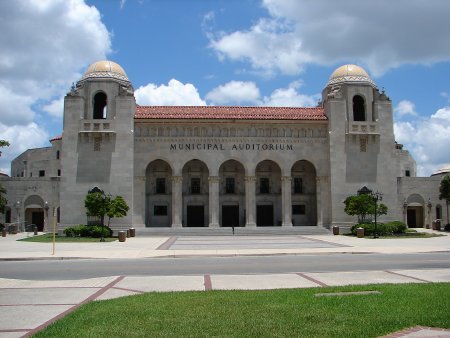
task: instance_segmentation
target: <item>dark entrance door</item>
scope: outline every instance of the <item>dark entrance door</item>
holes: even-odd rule
[[[233,227],[231,226],[238,227],[239,225],[239,206],[237,205],[223,205],[222,208],[222,227]]]
[[[408,209],[407,212],[407,223],[408,227],[414,228],[417,227],[416,218],[416,210],[412,209]]]
[[[187,206],[187,227],[204,227],[204,206]]]
[[[274,223],[273,218],[274,220],[273,206],[271,205],[257,205],[257,226],[274,226]]]
[[[43,211],[41,212],[32,212],[32,224],[33,224],[37,225],[38,229],[38,231],[43,231],[44,225],[44,213]]]

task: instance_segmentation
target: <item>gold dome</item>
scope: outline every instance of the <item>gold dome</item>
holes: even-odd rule
[[[332,73],[330,77],[327,85],[332,85],[340,83],[360,83],[367,82],[375,87],[375,85],[373,81],[368,74],[364,69],[356,65],[351,64],[347,64],[339,67]]]
[[[111,78],[127,82],[130,82],[123,68],[118,64],[112,61],[107,60],[103,60],[94,63],[90,65],[84,74],[80,81],[85,80],[89,78],[100,79],[107,78]]]

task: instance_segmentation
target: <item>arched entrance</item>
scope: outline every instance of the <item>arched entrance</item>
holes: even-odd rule
[[[271,160],[264,160],[258,164],[255,171],[256,175],[256,222],[257,226],[281,226],[282,219],[281,208],[281,170],[278,164]]]
[[[44,204],[44,200],[40,196],[36,195],[32,195],[27,197],[24,203],[25,221],[26,226],[33,224],[37,226],[38,231],[43,231],[45,223]]]
[[[228,160],[221,165],[219,169],[219,177],[220,181],[219,192],[220,218],[220,225],[223,227],[228,227],[235,226],[233,227],[244,226],[245,222],[245,215],[244,211],[245,201],[245,184],[244,180],[245,176],[245,170],[243,165],[239,162],[235,160]]]
[[[185,164],[182,170],[183,182],[182,192],[183,198],[183,218],[182,225],[188,227],[207,227],[209,199],[209,170],[204,162],[195,159],[190,161]]]
[[[316,171],[314,165],[308,161],[304,160],[295,162],[291,169],[292,185],[292,196],[291,200],[292,204],[292,221],[294,226],[312,226],[317,224],[317,204],[316,181]]]
[[[171,201],[172,195],[171,186],[172,170],[169,164],[162,160],[155,160],[148,165],[146,171],[146,208],[145,221],[147,227],[169,227],[171,224]]]
[[[424,201],[423,197],[418,194],[413,194],[408,197],[407,202],[407,209],[406,218],[407,218],[406,222],[409,228],[422,228],[424,225]]]

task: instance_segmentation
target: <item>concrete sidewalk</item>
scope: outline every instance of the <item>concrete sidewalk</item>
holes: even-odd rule
[[[301,272],[273,274],[164,276],[115,276],[77,280],[49,281],[38,281],[5,279],[0,277],[0,337],[18,337],[29,336],[76,309],[81,305],[94,300],[107,299],[153,291],[186,291],[190,290],[203,291],[213,290],[303,288],[347,285],[352,284],[450,282],[450,269],[429,269],[424,270],[347,271],[343,272]],[[177,257],[199,255],[203,256],[301,254],[366,253],[409,253],[450,252],[450,236],[421,239],[360,239],[353,237],[326,235],[304,236],[199,236],[143,237],[127,238],[126,242],[56,243],[55,255],[52,255],[52,244],[17,241],[32,234],[18,234],[0,238],[0,260],[61,259],[90,258],[120,258]],[[429,337],[433,336],[450,337],[450,330],[438,331],[431,328],[412,328],[395,337]],[[434,232],[424,228],[423,232]]]
[[[0,278],[0,337],[19,337],[28,336],[44,328],[53,322],[73,311],[81,305],[91,301],[115,298],[147,292],[229,290],[251,290],[337,286],[354,284],[450,282],[450,269],[430,269],[428,270],[403,270],[318,273],[302,272],[278,274],[232,275],[155,276],[116,276],[77,280],[51,281],[33,281],[4,279]],[[450,330],[440,331],[428,328],[409,331],[403,336],[425,337],[428,333],[435,337],[437,331],[440,337],[450,337]]]
[[[281,236],[185,236],[138,237],[127,238],[125,242],[69,243],[56,243],[54,256],[52,252],[52,243],[40,243],[17,241],[22,238],[33,235],[24,233],[0,238],[0,260],[57,259],[84,258],[139,258],[162,257],[203,256],[271,255],[282,254],[322,254],[345,253],[413,253],[450,252],[450,238],[449,233],[439,232],[427,229],[419,229],[424,232],[443,234],[443,237],[408,239],[375,239],[328,235],[298,236],[287,235]]]

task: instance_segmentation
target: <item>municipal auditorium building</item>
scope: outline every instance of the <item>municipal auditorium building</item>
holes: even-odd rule
[[[256,229],[260,227],[304,227],[329,228],[334,225],[351,226],[357,219],[345,214],[343,200],[364,187],[383,194],[383,202],[390,210],[381,220],[402,220],[412,227],[421,227],[442,216],[442,202],[438,198],[440,181],[446,169],[429,177],[416,177],[415,159],[394,139],[392,102],[384,91],[380,91],[364,69],[353,64],[338,67],[324,83],[321,102],[315,107],[169,106],[140,106],[136,104],[133,87],[122,67],[110,60],[93,63],[65,96],[63,134],[50,140],[51,147],[26,150],[11,163],[11,177],[1,175],[0,180],[7,190],[8,206],[4,217],[7,223],[22,222],[37,224],[40,229],[47,228],[55,211],[59,229],[76,224],[86,224],[87,219],[84,201],[89,190],[98,187],[107,194],[122,195],[130,207],[127,217],[111,219],[112,229],[167,227],[171,228],[192,227],[246,227]]]

